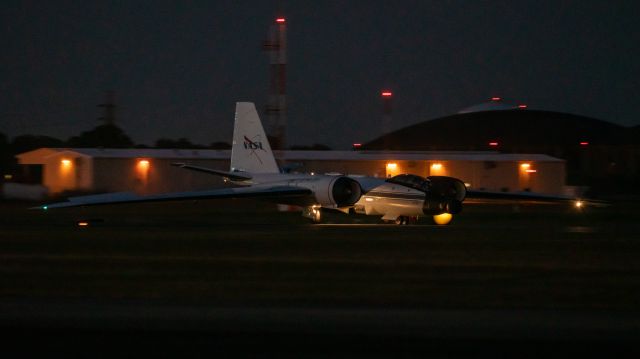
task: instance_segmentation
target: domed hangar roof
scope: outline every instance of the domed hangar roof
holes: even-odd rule
[[[631,128],[592,118],[565,113],[522,109],[497,110],[461,113],[427,121],[403,128],[375,139],[363,145],[363,149],[368,150],[484,150],[492,149],[514,151],[552,146],[569,147],[585,143],[596,145],[603,144],[623,144],[634,140],[630,138]],[[497,148],[490,148],[488,144],[493,142],[498,144]]]

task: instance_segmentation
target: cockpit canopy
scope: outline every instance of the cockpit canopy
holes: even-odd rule
[[[432,176],[425,178],[417,175],[409,174],[401,174],[385,180],[389,183],[393,183],[416,189],[436,197],[449,198],[462,202],[466,196],[466,188],[463,182],[456,178],[443,176]]]

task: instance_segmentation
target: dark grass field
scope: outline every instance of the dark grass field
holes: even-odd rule
[[[20,343],[34,333],[66,341],[75,336],[97,345],[106,337],[123,342],[136,335],[149,342],[164,341],[228,349],[255,354],[256,345],[271,349],[260,353],[311,356],[333,356],[336,352],[312,345],[318,340],[352,346],[345,356],[386,353],[375,348],[393,349],[410,356],[419,356],[425,344],[435,356],[474,356],[473,348],[481,348],[483,355],[506,344],[531,348],[528,354],[557,353],[550,346],[561,343],[565,350],[592,351],[587,344],[600,343],[609,350],[635,343],[640,329],[640,206],[636,203],[616,203],[606,208],[589,208],[579,211],[562,206],[529,204],[468,206],[449,226],[436,226],[423,219],[417,226],[376,225],[377,219],[326,214],[327,225],[310,225],[296,213],[278,213],[272,205],[249,201],[216,201],[212,202],[108,206],[50,211],[27,211],[25,203],[0,203],[0,322]],[[76,220],[92,220],[89,227],[77,227]]]

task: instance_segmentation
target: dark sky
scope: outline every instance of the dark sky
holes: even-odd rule
[[[235,101],[253,101],[262,109],[268,96],[268,56],[260,48],[279,9],[287,17],[289,54],[288,80],[289,104],[288,133],[289,145],[327,144],[336,149],[348,149],[353,142],[365,142],[382,134],[380,92],[383,87],[394,91],[393,129],[449,114],[497,95],[516,103],[527,103],[531,108],[568,112],[602,119],[627,126],[640,124],[638,113],[640,70],[640,1],[377,1],[172,1],[146,1],[5,1],[0,9],[0,131],[12,137],[24,133],[48,135],[64,139],[97,126],[102,111],[95,106],[103,101],[107,89],[116,91],[118,123],[137,143],[153,144],[156,139],[186,137],[197,143],[230,142]]]

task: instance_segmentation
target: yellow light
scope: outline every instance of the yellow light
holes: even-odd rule
[[[139,160],[138,162],[138,166],[141,168],[148,168],[150,164],[151,163],[147,160]]]
[[[5,174],[4,177],[5,180],[9,180],[13,179],[13,176],[10,174]]]
[[[71,165],[71,161],[68,159],[63,159],[62,158],[61,163],[64,167],[70,167]]]
[[[397,164],[395,163],[387,163],[387,169],[391,170],[395,170],[397,168]]]
[[[579,209],[582,208],[584,203],[580,200],[577,200],[575,203],[575,207]]]
[[[89,226],[89,223],[85,221],[81,221],[76,224],[81,227],[85,227]]]
[[[434,214],[433,219],[436,224],[441,225],[445,225],[450,223],[452,219],[452,214],[448,213],[441,213],[443,214],[435,215]]]
[[[441,163],[434,163],[431,165],[431,169],[434,170],[441,170],[443,166]]]
[[[524,170],[525,170],[529,169],[531,165],[528,163],[523,163],[519,166]]]

